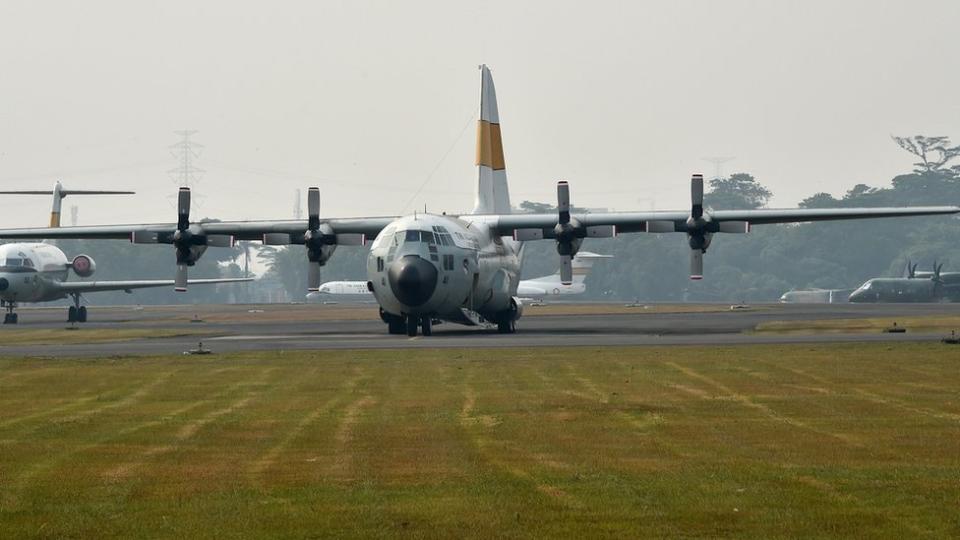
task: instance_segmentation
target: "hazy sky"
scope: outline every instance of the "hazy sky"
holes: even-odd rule
[[[294,189],[320,184],[325,216],[394,214],[426,204],[431,211],[467,211],[473,206],[474,138],[480,62],[491,65],[497,87],[512,199],[554,200],[556,179],[570,180],[574,204],[619,209],[676,209],[688,206],[690,173],[714,171],[702,157],[736,156],[724,170],[750,172],[775,192],[773,206],[791,206],[818,190],[840,195],[855,184],[886,185],[892,176],[910,170],[911,158],[892,143],[889,135],[949,135],[960,141],[960,1],[892,1],[454,2],[239,2],[232,0],[178,2],[0,2],[0,185],[5,189],[48,189],[58,177],[73,189],[134,188],[139,194],[127,199],[66,199],[65,206],[80,204],[80,224],[173,221],[176,184],[165,171],[178,166],[167,147],[178,140],[172,131],[190,128],[205,147],[196,164],[207,171],[196,191],[204,197],[194,215],[233,219],[275,219],[292,217]],[[15,199],[0,199],[0,226],[45,225],[50,201],[39,197]]]

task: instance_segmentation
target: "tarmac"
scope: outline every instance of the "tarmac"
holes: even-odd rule
[[[758,324],[773,321],[803,321],[833,319],[889,318],[891,323],[906,317],[960,315],[960,304],[771,304],[744,306],[714,305],[652,304],[626,307],[622,304],[562,304],[527,308],[515,334],[501,335],[493,328],[466,327],[450,324],[435,325],[432,337],[387,335],[386,326],[378,318],[376,305],[269,304],[265,305],[213,305],[89,307],[89,321],[72,332],[66,329],[65,307],[18,308],[20,324],[0,326],[0,345],[4,333],[37,329],[63,329],[69,341],[83,341],[82,332],[93,329],[139,329],[148,335],[151,329],[189,332],[177,337],[140,337],[122,341],[90,343],[57,343],[55,336],[48,343],[0,346],[0,356],[74,357],[178,354],[197,347],[199,341],[212,352],[345,349],[535,347],[584,347],[650,345],[731,345],[765,343],[811,343],[939,340],[943,333],[855,333],[785,334],[751,333]]]

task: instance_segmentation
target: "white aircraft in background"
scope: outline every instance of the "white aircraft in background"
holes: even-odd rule
[[[691,203],[687,210],[572,214],[569,184],[563,181],[557,183],[557,213],[512,214],[505,165],[500,122],[492,76],[487,66],[481,66],[481,93],[476,150],[476,200],[472,213],[457,215],[416,214],[403,216],[320,219],[319,188],[308,189],[308,220],[190,222],[190,188],[179,189],[177,222],[170,223],[0,230],[0,238],[125,238],[137,243],[168,243],[176,249],[176,290],[186,290],[188,267],[194,265],[209,246],[231,246],[234,239],[260,241],[268,245],[303,245],[308,263],[308,291],[319,290],[321,269],[340,244],[362,245],[369,238],[375,238],[367,258],[367,279],[390,334],[431,335],[434,319],[468,325],[496,324],[500,333],[513,333],[524,309],[518,291],[523,241],[555,240],[561,266],[561,283],[573,284],[572,261],[585,238],[602,238],[627,233],[679,233],[685,235],[690,249],[690,279],[702,279],[703,257],[716,233],[748,233],[752,226],[765,224],[951,214],[960,212],[957,206],[868,208],[711,210],[703,208],[703,176],[695,174],[691,181]],[[270,186],[255,186],[261,192]]]
[[[520,281],[517,290],[517,296],[525,297],[542,299],[549,296],[577,295],[586,292],[585,279],[596,260],[613,258],[609,255],[602,255],[585,251],[580,251],[573,258],[571,262],[572,270],[572,283],[563,284],[560,270],[551,275]]]
[[[542,299],[547,296],[576,295],[586,292],[585,279],[595,260],[613,258],[609,255],[601,255],[581,250],[572,260],[572,270],[573,282],[569,284],[562,283],[559,269],[555,274],[520,281],[517,290],[517,295],[522,298],[533,298]],[[306,301],[318,301],[342,299],[359,299],[374,298],[367,281],[329,281],[321,284],[318,290],[306,295]]]
[[[95,261],[88,255],[81,254],[70,259],[56,246],[46,243],[12,243],[0,246],[0,305],[6,308],[3,324],[14,324],[18,323],[17,304],[23,302],[45,302],[59,300],[72,295],[74,303],[68,310],[68,322],[87,322],[87,307],[81,305],[81,295],[90,292],[120,290],[129,292],[133,289],[169,286],[174,284],[173,280],[83,281],[67,282],[70,271],[83,279],[94,274],[96,267]],[[63,189],[58,181],[53,191],[5,191],[1,194],[53,194],[54,200],[50,221],[51,227],[60,227],[60,204],[63,197],[72,194],[129,194],[133,192],[99,191],[71,191]],[[192,284],[206,284],[249,281],[253,278],[192,280]]]

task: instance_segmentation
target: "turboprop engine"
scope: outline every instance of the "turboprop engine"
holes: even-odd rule
[[[70,266],[75,273],[80,277],[86,278],[94,274],[96,267],[94,259],[88,255],[80,254],[75,257],[70,264]]]

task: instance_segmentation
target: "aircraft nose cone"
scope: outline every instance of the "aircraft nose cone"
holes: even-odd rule
[[[0,291],[4,291],[8,289],[9,287],[9,281],[5,278],[0,278]]]
[[[430,262],[415,255],[408,255],[399,259],[392,264],[388,272],[388,278],[391,289],[398,300],[408,306],[418,306],[428,302],[436,287],[438,275],[436,267]]]

